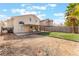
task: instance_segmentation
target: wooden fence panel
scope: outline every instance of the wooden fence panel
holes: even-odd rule
[[[45,31],[54,32],[64,32],[71,33],[73,29],[71,26],[41,26],[40,29],[41,27],[41,31]],[[79,26],[75,26],[76,32],[79,33]]]

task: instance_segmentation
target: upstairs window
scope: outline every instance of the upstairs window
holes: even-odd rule
[[[22,21],[20,21],[19,24],[24,24],[24,22]]]
[[[31,23],[31,19],[30,17],[30,21]]]

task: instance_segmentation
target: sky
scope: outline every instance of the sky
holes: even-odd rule
[[[48,19],[48,18],[52,20],[57,23],[63,23],[65,19],[64,18],[65,13],[66,9],[66,7],[69,5],[66,3],[0,3],[0,20],[5,20],[11,18],[9,17],[17,16],[30,14],[34,14],[38,16],[41,20]]]

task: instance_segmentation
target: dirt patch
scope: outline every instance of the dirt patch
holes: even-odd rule
[[[79,43],[77,42],[69,41],[61,39],[50,37],[45,36],[37,35],[36,34],[32,35],[19,36],[12,34],[8,35],[0,36],[0,55],[5,56],[26,56],[24,55],[28,56],[26,55],[33,56],[41,56],[39,55],[44,56],[60,56],[64,55],[67,56],[68,54],[68,56],[72,55],[70,56],[75,55],[79,55]]]

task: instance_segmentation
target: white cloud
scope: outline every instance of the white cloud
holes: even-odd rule
[[[41,11],[38,11],[38,14],[41,14]]]
[[[48,6],[52,7],[56,7],[58,5],[56,4],[48,4]]]
[[[5,18],[7,16],[5,15],[0,15],[0,19]]]
[[[43,20],[46,15],[44,14],[40,14],[36,15],[41,19],[39,20]]]
[[[17,13],[26,12],[26,9],[12,9],[11,12],[13,13]]]
[[[22,7],[25,7],[27,5],[25,4],[21,4]]]
[[[20,13],[22,15],[33,14],[40,18],[41,20],[47,15],[43,14],[39,13],[41,14],[36,13],[38,12],[32,11],[28,11]]]
[[[21,15],[33,14],[37,16],[41,19],[43,19],[46,15],[45,14],[41,14],[41,12],[39,10],[38,12],[34,11],[28,11],[25,9],[12,9],[12,11],[11,9],[12,13],[17,13]]]
[[[57,25],[62,24],[64,24],[65,19],[63,18],[65,17],[58,17],[54,19],[54,23]]]
[[[37,12],[35,11],[28,11],[25,9],[12,9],[11,12],[14,13],[19,13],[21,15],[32,14],[37,14]]]
[[[32,9],[44,10],[46,10],[47,7],[45,6],[32,6]]]
[[[32,7],[27,6],[26,9],[31,10],[32,10]]]
[[[6,10],[8,9],[3,9],[4,12],[8,11]]]
[[[0,20],[6,20],[12,18],[6,15],[0,14]]]
[[[56,18],[54,20],[55,23],[59,25],[60,24],[62,23],[63,24],[65,19],[64,14],[65,13],[55,13],[53,14]]]
[[[55,13],[52,15],[57,16],[64,17],[64,13]]]
[[[54,19],[54,21],[58,24],[65,22],[64,21],[64,19]]]
[[[12,13],[19,13],[21,15],[32,14],[36,14],[36,12],[34,11],[26,11],[26,9],[12,9],[12,11],[11,9]]]
[[[0,17],[4,17],[6,15],[0,15]]]
[[[64,25],[64,19],[63,21],[57,20],[54,21],[54,26],[57,26]]]
[[[33,11],[27,11],[19,13],[22,15],[31,14],[35,14],[36,16],[37,12]]]
[[[26,5],[32,5],[29,3],[25,4],[21,4],[22,7],[26,7]]]
[[[7,15],[0,14],[0,20],[6,19],[7,17]]]

